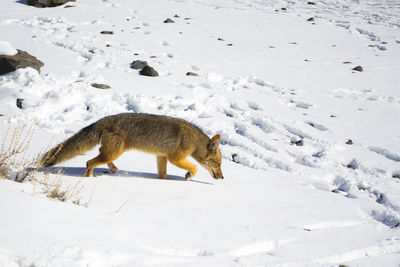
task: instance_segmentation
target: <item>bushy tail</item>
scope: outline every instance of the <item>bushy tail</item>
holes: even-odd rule
[[[82,154],[88,150],[92,148],[100,142],[101,136],[101,130],[97,129],[96,122],[82,129],[77,133],[63,142],[59,144],[45,153],[41,160],[41,167],[50,167],[59,163],[70,159]]]

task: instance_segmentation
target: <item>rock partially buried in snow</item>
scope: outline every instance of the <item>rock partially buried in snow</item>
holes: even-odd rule
[[[111,87],[109,85],[105,84],[96,83],[92,83],[91,86],[95,88],[102,89],[110,89]]]
[[[175,21],[171,20],[173,19],[168,18],[163,22],[166,23],[175,23]]]
[[[137,61],[133,61],[130,66],[133,69],[139,70],[137,69],[143,69],[144,67],[148,66],[148,63],[146,61],[136,60]]]
[[[74,2],[77,0],[27,0],[27,4],[33,6],[40,8],[53,7],[59,6],[64,4],[68,2]]]
[[[12,72],[20,68],[24,68],[29,67],[33,68],[39,72],[40,74],[40,68],[45,64],[39,60],[35,57],[22,50],[17,50],[18,54],[11,56],[0,56],[0,75],[6,74],[7,73]]]
[[[352,70],[362,72],[363,70],[362,66],[357,66],[352,69]]]
[[[187,71],[186,76],[198,76],[198,74],[193,72],[188,72]]]
[[[24,108],[23,107],[23,103],[24,99],[20,98],[17,98],[16,102],[16,106],[20,109]]]
[[[104,30],[106,31],[102,31],[99,33],[107,35],[108,33],[108,35],[112,35],[115,33],[112,31],[108,31]]]
[[[153,68],[149,66],[145,66],[139,73],[140,75],[145,76],[154,77],[159,76],[158,72],[153,69]]]

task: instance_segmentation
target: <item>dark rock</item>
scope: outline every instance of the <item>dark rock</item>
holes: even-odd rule
[[[235,153],[231,155],[232,157],[232,161],[236,163],[239,163],[238,154]]]
[[[341,63],[345,64],[351,64],[351,62],[349,61],[346,61]]]
[[[227,44],[227,46],[234,46],[232,45],[234,44],[231,43]]]
[[[24,108],[23,107],[23,103],[24,99],[20,98],[17,98],[16,102],[16,106],[20,109]]]
[[[33,6],[40,8],[53,7],[59,6],[64,4],[68,2],[74,2],[77,0],[27,0],[27,4]]]
[[[362,72],[363,70],[362,66],[357,66],[352,69],[352,70]]]
[[[44,63],[32,56],[26,52],[18,49],[16,55],[10,56],[0,56],[0,75],[6,74],[7,73],[12,72],[20,68],[22,68],[31,67],[35,69],[40,73],[40,68],[45,65],[44,64]]]
[[[308,5],[316,5],[316,3],[314,2],[307,2]]]
[[[198,74],[193,72],[188,72],[187,71],[186,76],[198,76]]]
[[[112,35],[115,33],[112,31],[102,31],[99,33],[103,34],[107,34]]]
[[[353,145],[353,141],[350,139],[349,138],[347,142],[346,140],[346,144],[349,145]]]
[[[91,86],[95,88],[102,89],[108,89],[112,88],[110,86],[106,84],[92,83]]]
[[[400,179],[400,170],[399,172],[395,172],[392,174],[392,178]]]
[[[176,14],[173,16],[176,18],[180,18],[180,16]]]
[[[149,66],[145,66],[139,73],[140,75],[145,76],[154,77],[159,76],[158,72],[153,69],[153,68]]]
[[[175,21],[171,20],[173,19],[168,18],[163,22],[166,23],[175,23]]]
[[[134,69],[142,69],[147,66],[148,66],[148,63],[145,61],[135,60],[137,61],[133,61],[130,65],[131,68]]]
[[[310,18],[306,20],[308,21],[314,21],[315,20],[314,17],[310,17]]]
[[[302,146],[304,145],[304,143],[303,139],[298,140],[294,139],[292,139],[290,143],[291,145]]]

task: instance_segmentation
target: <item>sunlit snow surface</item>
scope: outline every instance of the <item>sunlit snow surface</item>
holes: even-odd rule
[[[400,5],[395,1],[315,1],[315,5],[302,1],[221,1],[196,0],[190,1],[78,0],[68,8],[40,9],[28,6],[22,1],[0,1],[0,53],[11,54],[20,48],[44,62],[40,75],[34,69],[22,69],[0,77],[0,131],[3,136],[9,127],[37,124],[28,153],[33,155],[64,139],[85,126],[105,116],[122,112],[142,112],[168,115],[183,118],[197,125],[208,135],[220,134],[225,179],[217,182],[203,168],[191,182],[183,180],[185,171],[168,164],[168,180],[157,179],[155,156],[133,151],[125,153],[115,162],[120,170],[117,174],[105,173],[106,167],[96,169],[94,178],[83,178],[86,162],[97,154],[97,148],[63,164],[61,169],[51,169],[52,174],[38,173],[37,177],[61,182],[63,188],[79,184],[80,191],[65,203],[49,199],[39,184],[29,181],[21,184],[0,178],[0,266],[339,266],[397,266],[400,261],[400,75]],[[129,67],[133,60],[145,60],[158,71],[160,77],[145,77]],[[102,90],[92,87],[92,83],[108,84],[111,88]],[[21,110],[15,105],[18,98],[23,99]],[[88,205],[75,206],[76,199]],[[362,65],[362,73],[352,69]],[[199,76],[187,76],[186,72],[194,72]],[[176,23],[163,23],[169,17]],[[113,30],[112,36],[100,33]]]

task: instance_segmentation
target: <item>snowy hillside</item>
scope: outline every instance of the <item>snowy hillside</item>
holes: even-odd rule
[[[55,8],[34,8],[23,1],[3,0],[0,4],[0,55],[14,55],[18,49],[26,51],[44,63],[40,73],[30,67],[0,76],[0,151],[4,152],[12,141],[12,129],[23,126],[35,127],[27,154],[28,160],[104,116],[125,112],[162,114],[182,118],[198,126],[209,136],[221,134],[224,180],[215,180],[200,165],[198,174],[190,182],[184,179],[185,171],[168,164],[168,179],[158,179],[155,156],[135,151],[126,152],[115,162],[120,170],[117,174],[108,173],[106,167],[95,169],[95,178],[84,178],[86,161],[97,155],[97,148],[46,172],[34,172],[22,183],[14,182],[23,173],[17,163],[0,183],[0,266],[398,266],[400,259],[400,6],[399,1],[329,1],[193,0],[147,1],[125,0],[78,0]],[[158,77],[143,77],[130,63],[138,60],[145,61],[159,73]],[[107,85],[108,89],[95,88],[93,84]],[[55,187],[58,195],[52,196]]]

